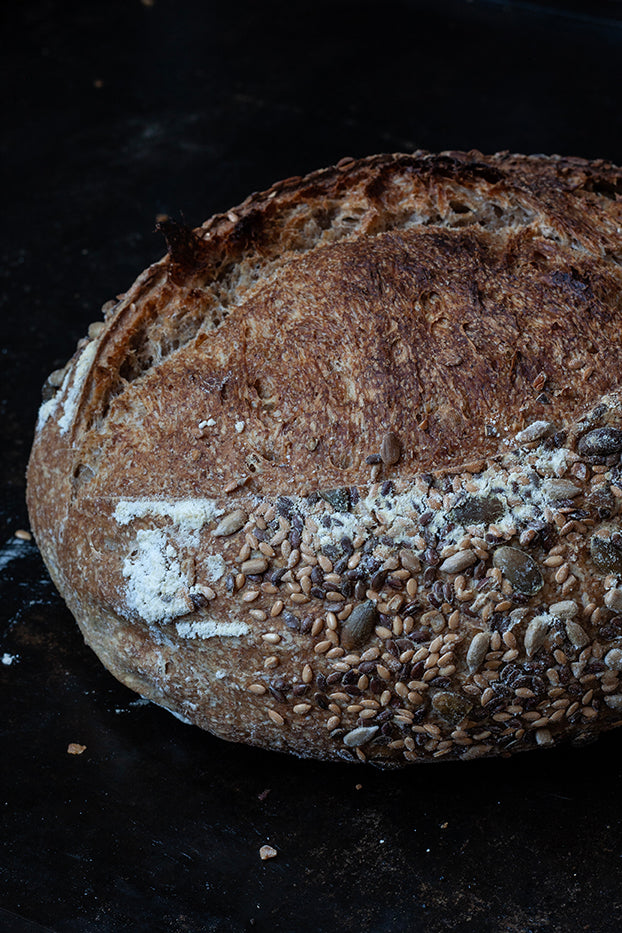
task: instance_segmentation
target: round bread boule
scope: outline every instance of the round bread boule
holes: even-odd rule
[[[415,152],[356,160],[279,184],[193,230],[165,223],[169,254],[144,272],[47,383],[29,467],[28,501],[33,531],[51,575],[93,650],[116,677],[143,696],[219,736],[304,756],[397,766],[412,761],[480,758],[588,736],[622,722],[622,405],[621,170],[608,163],[558,157]]]

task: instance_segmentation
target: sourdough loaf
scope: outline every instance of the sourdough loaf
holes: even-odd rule
[[[169,254],[144,272],[80,344],[70,363],[47,382],[27,477],[31,523],[49,572],[94,651],[115,676],[140,694],[221,737],[317,758],[368,761],[385,766],[435,759],[470,759],[552,744],[564,737],[585,738],[622,722],[622,395],[620,169],[602,161],[502,154],[420,152],[341,161],[336,167],[282,182],[195,230],[164,223]]]

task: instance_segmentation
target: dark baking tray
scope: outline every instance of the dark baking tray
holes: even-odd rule
[[[620,125],[621,4],[436,2],[215,3],[124,0],[81,2],[29,2],[4,6],[4,158],[1,342],[0,653],[0,662],[1,792],[0,929],[10,931],[219,931],[392,931],[503,933],[602,933],[622,930],[622,804],[620,800],[622,731],[584,748],[564,747],[507,760],[414,768],[400,774],[301,761],[224,743],[185,725],[116,684],[87,648],[47,576],[34,544],[14,538],[15,529],[27,527],[23,476],[43,378],[64,362],[103,302],[127,287],[138,272],[164,250],[154,220],[161,213],[195,224],[276,180],[352,155],[420,147],[557,152],[622,160]],[[257,853],[264,842],[279,850],[276,858],[262,863]],[[66,754],[70,741],[86,745],[83,755]]]

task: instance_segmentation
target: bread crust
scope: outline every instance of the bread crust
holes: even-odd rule
[[[169,254],[142,274],[73,356],[41,410],[27,477],[32,528],[52,577],[93,649],[119,680],[180,716],[225,738],[327,759],[368,760],[383,767],[440,758],[475,758],[585,737],[622,722],[621,394],[621,170],[607,163],[557,157],[420,152],[370,157],[280,183],[193,231],[165,224]]]

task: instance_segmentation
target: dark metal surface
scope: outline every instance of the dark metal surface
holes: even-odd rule
[[[0,751],[0,929],[10,931],[152,931],[240,933],[249,930],[492,933],[612,933],[622,928],[622,827],[620,731],[581,749],[566,747],[503,761],[413,768],[400,774],[306,762],[223,743],[138,700],[100,667],[53,589],[34,544],[13,538],[16,528],[27,528],[23,476],[43,378],[66,359],[103,302],[128,286],[138,272],[164,250],[153,226],[161,212],[194,224],[278,179],[331,163],[343,156],[418,147],[557,152],[622,160],[619,96],[622,42],[617,3],[375,2],[241,3],[112,0],[87,3],[39,1],[4,5],[4,152],[9,173],[4,187],[1,308],[0,689],[2,745]],[[278,857],[262,863],[258,848],[266,842],[278,849]],[[70,741],[86,745],[83,755],[66,754]]]

